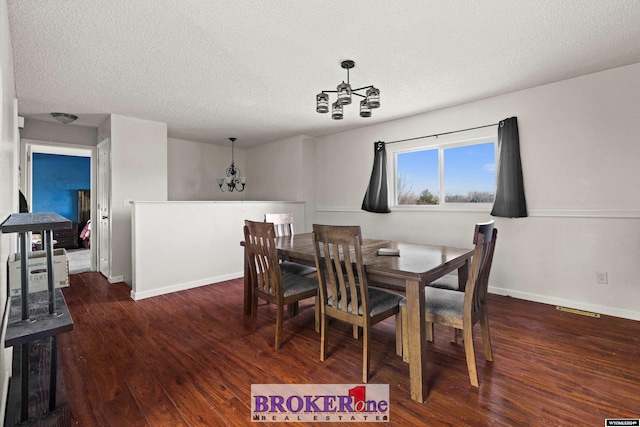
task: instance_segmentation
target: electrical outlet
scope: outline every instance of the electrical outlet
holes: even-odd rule
[[[597,273],[597,283],[600,284],[608,284],[608,274],[607,272],[599,271]]]

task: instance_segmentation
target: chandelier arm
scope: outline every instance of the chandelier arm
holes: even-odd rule
[[[370,86],[366,86],[356,89],[352,89],[352,92],[358,91],[371,88],[375,87],[372,85],[368,85]]]

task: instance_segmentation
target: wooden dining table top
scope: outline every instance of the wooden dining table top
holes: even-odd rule
[[[390,285],[389,278],[396,277],[400,280],[398,287],[402,288],[402,281],[410,278],[414,278],[425,284],[429,283],[458,268],[460,264],[470,258],[474,248],[461,248],[438,245],[409,243],[378,239],[363,238],[362,246],[363,261],[370,280],[381,274],[385,276],[385,284]],[[290,260],[311,265],[315,265],[314,251],[311,232],[275,238],[275,242],[279,253]],[[399,255],[378,255],[378,250],[382,248],[390,248],[399,250]],[[393,288],[394,286],[384,286]]]

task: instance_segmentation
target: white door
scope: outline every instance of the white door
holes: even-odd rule
[[[99,271],[108,279],[111,275],[111,237],[110,184],[110,139],[107,139],[98,144],[98,175],[97,198],[98,220],[98,257]]]

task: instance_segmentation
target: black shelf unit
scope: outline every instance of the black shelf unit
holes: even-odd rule
[[[53,266],[53,235],[55,231],[71,229],[73,222],[55,213],[15,213],[5,220],[0,227],[2,233],[19,233],[21,260],[21,295],[10,297],[9,318],[4,345],[7,347],[20,346],[20,416],[18,425],[32,425],[36,420],[29,417],[29,344],[45,339],[50,339],[51,343],[49,355],[49,401],[47,411],[40,417],[44,419],[56,417],[58,411],[56,407],[58,358],[57,357],[57,335],[73,330],[73,322],[62,292],[54,287]],[[27,238],[29,232],[41,232],[47,260],[48,291],[30,294],[28,279],[28,246]],[[9,283],[7,283],[7,295],[10,295]],[[7,424],[12,424],[13,420],[7,418]]]

